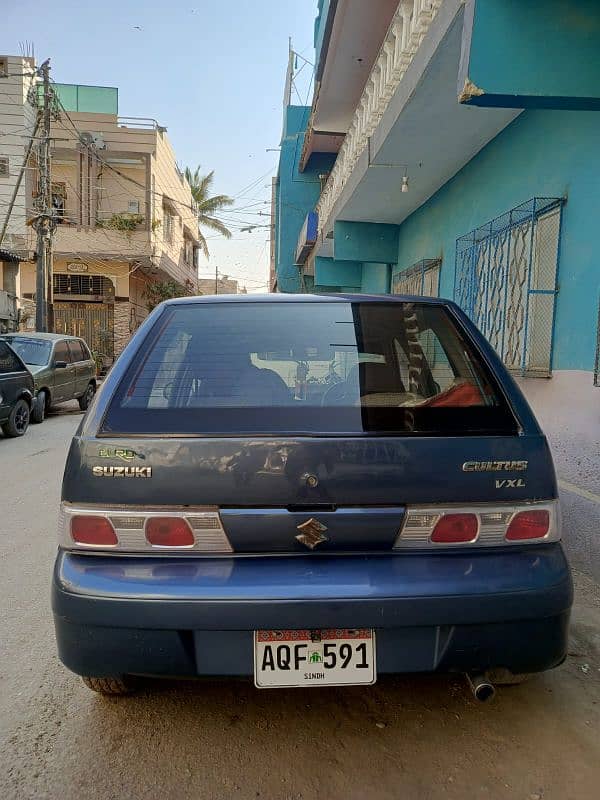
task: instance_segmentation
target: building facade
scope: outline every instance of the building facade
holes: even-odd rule
[[[0,334],[17,331],[18,326],[17,281],[19,270],[20,258],[15,253],[0,248]]]
[[[118,89],[106,87],[53,84],[55,98],[51,134],[52,208],[56,225],[53,246],[53,283],[54,331],[80,335],[109,363],[120,352],[148,312],[148,285],[173,281],[189,293],[197,292],[197,220],[190,188],[179,168],[165,129],[152,119],[123,118],[118,113]],[[19,271],[17,290],[21,305],[21,326],[33,330],[35,323],[35,237],[32,228],[12,214],[11,229],[25,232],[25,255]],[[35,159],[20,204],[27,222],[35,216],[36,176]],[[0,159],[4,151],[4,137],[0,139]],[[13,251],[19,242],[11,241]]]
[[[348,291],[439,295],[454,299],[483,330],[520,383],[548,433],[554,448],[568,526],[600,573],[600,411],[599,250],[600,172],[600,5],[592,0],[568,4],[555,0],[532,0],[526,4],[495,0],[379,0],[320,0],[315,29],[315,92],[310,108],[288,107],[281,156],[275,203],[275,266],[279,291]],[[323,159],[331,161],[322,189],[313,182],[314,193],[299,190],[325,170]],[[287,158],[286,141],[293,135],[294,159]]]
[[[218,294],[247,294],[247,288],[241,285],[237,279],[231,278],[226,275],[219,275],[218,280],[211,278],[198,278],[198,293],[203,295]]]

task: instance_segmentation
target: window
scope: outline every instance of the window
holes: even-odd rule
[[[407,269],[393,275],[391,291],[392,294],[400,294],[435,297],[439,296],[439,279],[441,263],[441,259],[423,259]]]
[[[47,364],[50,358],[52,343],[46,340],[35,339],[27,337],[11,336],[8,339],[11,346],[25,364],[35,366],[43,366]]]
[[[77,362],[82,361],[86,359],[81,344],[78,340],[68,340],[68,346],[70,353],[70,360],[73,362]]]
[[[0,58],[0,78],[4,78],[8,77],[8,63],[6,58]]]
[[[192,241],[186,237],[184,241],[184,260],[188,265],[194,265],[194,247]]]
[[[62,361],[67,363],[71,363],[71,358],[70,354],[66,340],[62,340],[56,343],[54,354],[54,362]]]
[[[485,335],[500,355],[507,367],[520,375],[534,377],[547,377],[551,375],[555,303],[557,288],[558,250],[563,200],[559,198],[534,198],[457,240],[456,254],[455,299]]]
[[[0,178],[7,178],[10,176],[9,159],[8,157],[0,157]]]
[[[163,207],[163,213],[164,217],[163,222],[164,237],[167,242],[172,242],[173,234],[173,217],[169,210],[165,207]]]
[[[443,307],[414,303],[351,303],[345,302],[195,303],[166,307],[122,380],[108,410],[103,427],[104,432],[205,434],[308,433],[319,434],[408,433],[440,434],[514,431],[514,422],[496,387],[467,341],[454,326]]]
[[[15,372],[23,372],[24,367],[20,360],[5,342],[0,341],[0,374],[5,374]]]
[[[79,343],[82,349],[83,353],[83,359],[86,360],[92,360],[92,356],[90,351],[87,345],[83,340],[79,340]]]
[[[111,295],[113,287],[112,281],[110,279],[100,275],[71,274],[55,273],[53,276],[53,290],[55,295],[78,295],[95,296],[101,298]]]

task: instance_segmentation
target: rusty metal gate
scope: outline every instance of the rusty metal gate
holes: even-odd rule
[[[110,358],[114,358],[114,308],[112,304],[65,302],[54,302],[54,332],[81,337],[86,341],[93,352],[99,353]]]

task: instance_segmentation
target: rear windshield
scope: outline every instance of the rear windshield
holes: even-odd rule
[[[515,431],[515,421],[487,371],[442,306],[402,302],[245,303],[168,305],[156,322],[119,385],[103,421],[103,433],[158,434],[363,434],[447,434]]]

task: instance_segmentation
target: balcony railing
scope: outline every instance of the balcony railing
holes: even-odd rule
[[[443,0],[400,0],[398,6],[362,94],[339,154],[317,205],[320,233],[367,143],[380,121],[390,101],[421,44],[434,18],[442,4]]]
[[[162,126],[154,118],[130,117],[126,117],[118,116],[118,126],[121,127],[133,128],[145,130],[155,130],[161,132],[165,132],[166,128]]]

